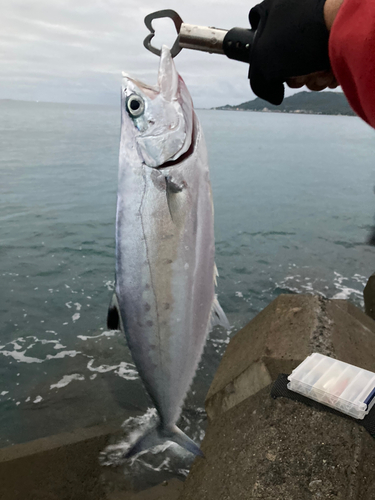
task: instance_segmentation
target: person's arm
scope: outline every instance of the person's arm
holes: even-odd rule
[[[334,21],[344,0],[326,0],[323,11],[324,13],[324,19],[328,30],[330,31],[332,27]]]
[[[282,102],[284,95],[284,82],[295,88],[305,85],[312,90],[321,90],[327,87],[333,88],[340,84],[351,106],[358,115],[375,128],[375,0],[265,0],[250,10],[250,23],[256,32],[251,55],[249,76],[252,89],[256,95],[276,105]]]
[[[316,72],[309,75],[288,78],[286,82],[290,88],[300,88],[304,86],[313,91],[320,91],[329,88],[333,89],[339,86],[335,76],[331,70],[328,71]],[[323,11],[325,24],[329,32],[331,30],[333,23],[344,0],[326,0]]]
[[[329,43],[329,53],[332,69],[354,111],[370,125],[375,128],[375,0],[344,0],[336,15],[332,24]]]

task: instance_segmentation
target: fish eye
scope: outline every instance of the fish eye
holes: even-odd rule
[[[144,100],[139,96],[135,94],[131,94],[127,99],[126,102],[126,107],[127,111],[131,117],[135,118],[140,116],[144,113],[145,107]]]

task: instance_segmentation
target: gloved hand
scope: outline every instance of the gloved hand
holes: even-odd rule
[[[252,90],[259,97],[273,104],[278,105],[284,100],[284,82],[291,77],[306,75],[319,71],[329,70],[330,66],[328,51],[328,43],[329,33],[325,23],[323,9],[326,0],[265,0],[250,10],[249,18],[252,28],[257,30],[252,48],[250,64],[249,77]]]

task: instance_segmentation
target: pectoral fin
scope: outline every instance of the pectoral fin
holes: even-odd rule
[[[184,220],[185,216],[185,212],[182,208],[184,207],[185,196],[184,192],[187,186],[185,180],[179,180],[174,178],[170,175],[165,177],[166,187],[166,192],[168,207],[172,221],[177,225],[182,224]]]

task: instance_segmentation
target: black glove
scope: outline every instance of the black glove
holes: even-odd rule
[[[306,75],[318,71],[328,70],[330,66],[328,51],[328,43],[329,33],[325,24],[323,11],[325,0],[266,0],[251,9],[249,18],[252,28],[257,30],[252,47],[250,64],[249,77],[252,90],[258,96],[276,105],[280,105],[284,97],[284,82],[290,77]]]

